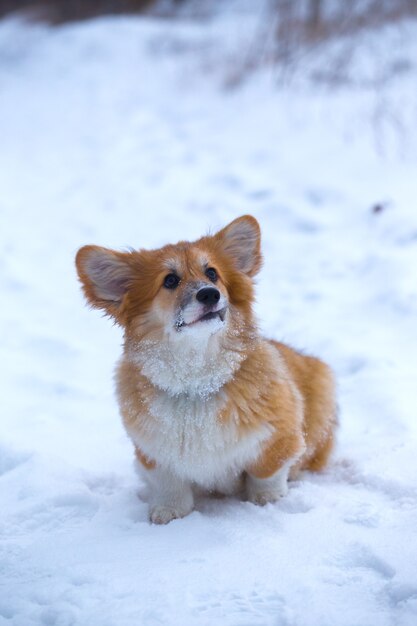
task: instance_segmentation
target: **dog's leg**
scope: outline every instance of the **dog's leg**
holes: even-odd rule
[[[255,504],[264,505],[270,502],[275,502],[281,497],[286,495],[288,491],[288,477],[291,466],[297,459],[286,462],[276,473],[271,476],[266,478],[258,478],[248,473],[246,483],[246,492],[248,500]]]
[[[159,524],[166,524],[172,520],[186,516],[193,508],[194,501],[192,488],[190,483],[181,479],[171,472],[158,466],[155,461],[149,458],[135,445],[136,465],[136,469],[140,477],[144,479],[149,489],[149,515],[151,522]]]
[[[264,505],[267,503],[276,501],[281,497],[287,494],[288,490],[288,480],[290,469],[299,459],[305,450],[305,444],[301,432],[285,438],[278,438],[272,441],[255,464],[248,468],[246,480],[246,489],[247,497],[249,501],[259,505]]]
[[[194,505],[192,488],[190,483],[181,479],[169,471],[157,466],[152,469],[141,470],[150,488],[149,505],[149,515],[151,522],[158,524],[165,524],[174,519],[181,518],[189,514],[192,510]]]

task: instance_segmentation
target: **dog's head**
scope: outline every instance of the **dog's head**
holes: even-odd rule
[[[210,336],[231,328],[238,318],[245,326],[252,325],[253,277],[261,267],[260,230],[257,221],[252,216],[244,216],[235,220],[216,234],[204,237],[195,242],[182,242],[155,250],[143,250],[127,252],[119,252],[96,246],[88,245],[79,250],[76,259],[77,270],[88,302],[94,307],[102,309],[124,327],[129,335],[139,340],[150,336],[157,340],[169,335],[178,339],[198,333]]]

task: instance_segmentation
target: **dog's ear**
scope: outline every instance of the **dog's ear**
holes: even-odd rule
[[[233,259],[234,264],[238,270],[250,276],[256,275],[259,271],[262,265],[261,244],[261,236],[259,224],[255,218],[249,215],[245,215],[233,221],[214,236],[220,244],[222,251],[227,255]]]
[[[84,293],[88,301],[93,307],[103,309],[112,316],[117,317],[124,296],[132,282],[133,270],[129,260],[132,254],[113,251],[102,247],[88,245],[81,248],[76,255],[76,264],[78,275],[83,286]]]

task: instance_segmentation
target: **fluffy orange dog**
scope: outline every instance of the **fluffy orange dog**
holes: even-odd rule
[[[79,250],[75,261],[88,303],[112,316],[125,330],[124,354],[117,368],[117,391],[124,425],[135,446],[138,465],[150,488],[150,520],[155,523],[166,523],[192,512],[195,488],[231,494],[245,489],[247,499],[257,504],[272,503],[286,493],[288,477],[299,469],[319,470],[325,465],[332,448],[336,415],[333,377],[330,369],[318,359],[302,355],[286,345],[265,339],[258,334],[252,308],[254,297],[253,278],[261,267],[260,230],[257,222],[252,216],[242,216],[213,236],[206,236],[193,243],[184,242],[149,251],[118,252],[95,246],[85,246]]]

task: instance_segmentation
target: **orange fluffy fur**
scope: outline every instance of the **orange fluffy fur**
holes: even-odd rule
[[[319,359],[304,355],[281,343],[264,339],[258,334],[252,308],[254,299],[253,278],[261,267],[260,233],[257,221],[252,216],[242,216],[214,235],[149,251],[117,252],[94,246],[85,246],[79,250],[76,261],[78,273],[87,299],[92,306],[103,309],[125,329],[124,354],[117,371],[117,391],[124,425],[136,448],[136,456],[143,474],[156,495],[151,499],[150,517],[153,522],[164,523],[187,514],[193,507],[192,490],[196,484],[212,491],[219,489],[230,493],[247,485],[247,498],[259,504],[275,500],[284,494],[287,474],[293,475],[299,470],[320,470],[325,466],[333,447],[336,413],[333,375],[330,368]],[[218,292],[219,304],[199,303],[196,294],[206,287]],[[173,288],[164,287],[166,275],[178,276],[179,283]],[[216,281],[207,276],[208,266],[216,271]]]

